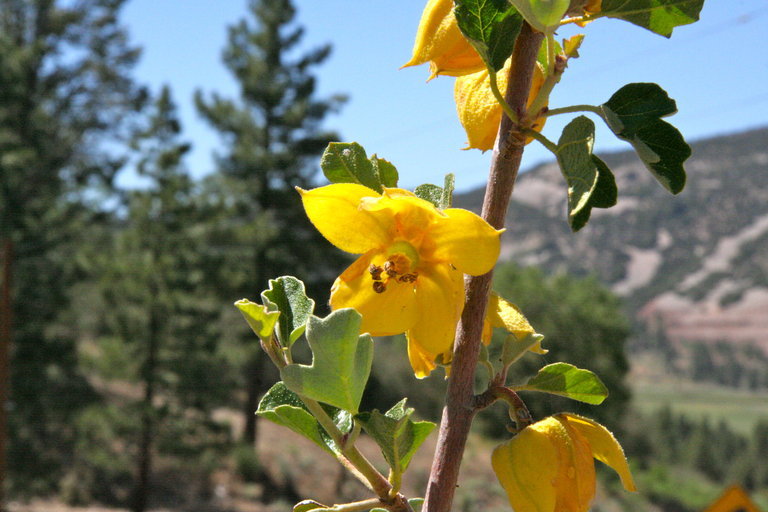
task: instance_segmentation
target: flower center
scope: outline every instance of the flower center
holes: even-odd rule
[[[392,244],[385,253],[386,259],[382,266],[371,264],[368,270],[373,281],[372,285],[375,293],[383,293],[391,280],[397,283],[415,283],[418,277],[418,273],[414,270],[417,266],[419,262],[419,256],[417,251],[410,243],[403,241],[399,241]]]

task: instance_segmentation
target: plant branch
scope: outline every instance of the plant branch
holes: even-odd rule
[[[602,117],[603,115],[601,108],[597,106],[591,105],[581,104],[583,105],[575,105],[553,109],[546,110],[546,111],[541,113],[541,116],[548,117],[561,114],[583,112],[591,112],[596,114]]]
[[[359,450],[354,444],[349,442],[347,438],[336,425],[331,418],[317,401],[301,396],[302,400],[312,414],[331,437],[344,456],[337,458],[346,468],[378,496],[378,504],[394,512],[413,512],[404,496],[393,491],[392,485],[371,463]]]
[[[450,376],[435,455],[427,488],[423,512],[450,512],[463,454],[475,410],[473,384],[480,346],[480,341],[485,311],[491,286],[492,272],[483,275],[468,277],[465,282],[465,306],[458,326]],[[494,152],[483,206],[482,217],[497,229],[503,229],[508,205],[523,153],[525,137],[509,117],[503,115]],[[526,105],[538,52],[544,35],[524,23],[515,45],[506,96],[506,101],[520,120],[526,113]]]

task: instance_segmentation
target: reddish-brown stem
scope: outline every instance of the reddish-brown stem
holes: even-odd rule
[[[470,277],[466,280],[464,310],[458,326],[456,340],[438,440],[422,512],[450,512],[465,446],[475,410],[473,386],[485,310],[491,286],[492,271],[482,276]],[[483,218],[498,229],[503,228],[507,209],[522,157],[525,137],[507,116],[503,116],[494,150],[482,213]],[[509,79],[509,85],[505,98],[510,107],[517,112],[519,120],[524,118],[534,65],[544,36],[524,24],[516,42]]]

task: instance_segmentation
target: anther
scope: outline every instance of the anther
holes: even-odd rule
[[[399,277],[398,281],[406,283],[411,283],[416,281],[419,274],[415,273],[406,273]]]
[[[386,289],[386,285],[381,281],[374,281],[373,284],[373,290],[377,293],[383,293]]]
[[[394,278],[397,274],[397,272],[395,268],[395,264],[391,261],[386,261],[384,265],[384,270],[387,274],[390,277]]]
[[[373,280],[378,281],[381,279],[381,275],[383,271],[382,267],[378,266],[374,264],[371,264],[368,270]]]

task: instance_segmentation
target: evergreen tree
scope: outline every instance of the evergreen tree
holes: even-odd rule
[[[212,419],[213,408],[225,403],[232,387],[227,363],[217,349],[218,334],[215,327],[221,304],[206,297],[202,286],[204,255],[198,234],[206,212],[200,209],[194,183],[182,167],[182,159],[190,145],[178,141],[180,127],[169,90],[164,88],[151,109],[146,125],[136,135],[132,145],[139,155],[138,174],[148,180],[147,186],[127,192],[124,218],[111,250],[102,251],[102,289],[105,300],[103,314],[106,324],[105,342],[128,356],[117,368],[107,363],[103,377],[107,379],[116,374],[123,380],[137,384],[143,393],[139,400],[129,400],[124,406],[135,421],[128,426],[126,444],[136,456],[131,509],[136,512],[145,511],[150,497],[153,454],[180,456],[197,467],[207,450],[214,450],[228,441],[228,428]]]
[[[106,151],[108,138],[118,137],[126,113],[141,103],[142,96],[128,75],[140,52],[127,44],[127,37],[116,19],[123,0],[84,0],[76,3],[51,0],[0,0],[0,245],[4,267],[0,360],[10,360],[10,396],[0,396],[10,406],[0,405],[0,430],[5,426],[5,411],[10,409],[8,467],[12,489],[38,494],[52,490],[70,461],[74,444],[72,420],[82,406],[94,397],[87,382],[78,374],[74,326],[57,324],[69,301],[68,288],[80,275],[75,263],[78,245],[86,236],[87,213],[83,205],[85,186],[109,181],[122,162]],[[7,391],[8,375],[1,374],[0,389]],[[4,449],[5,432],[0,431],[0,447]],[[5,452],[0,448],[0,468],[4,465]]]
[[[215,156],[219,172],[207,183],[213,199],[227,207],[226,218],[212,238],[210,245],[218,249],[217,291],[227,303],[243,297],[257,298],[269,279],[290,273],[305,280],[313,297],[327,296],[330,283],[341,265],[338,252],[325,242],[307,220],[294,187],[313,187],[316,168],[314,162],[336,135],[321,128],[322,121],[342,104],[344,98],[316,99],[312,68],[326,60],[330,52],[328,45],[298,55],[297,47],[305,31],[294,23],[295,10],[290,0],[252,0],[249,6],[250,20],[245,19],[229,28],[228,43],[223,54],[224,62],[240,84],[239,100],[226,99],[214,94],[208,99],[198,91],[196,101],[199,112],[222,136],[225,150]],[[267,365],[249,333],[248,342],[253,348],[244,367],[246,394],[244,406],[245,425],[244,440],[255,440],[256,425],[254,413],[259,395],[271,383],[262,379]]]

